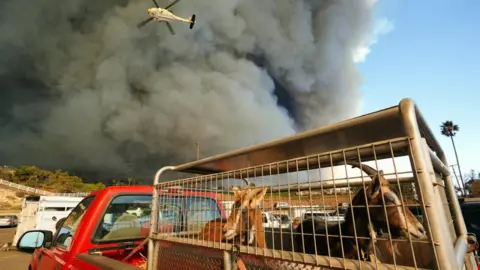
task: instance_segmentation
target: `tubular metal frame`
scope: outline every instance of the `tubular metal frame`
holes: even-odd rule
[[[427,233],[431,237],[437,263],[435,269],[473,269],[476,264],[472,254],[466,254],[467,246],[467,231],[457,196],[455,192],[445,155],[439,144],[412,100],[407,98],[400,101],[399,105],[334,124],[262,144],[180,165],[164,167],[155,173],[152,209],[152,219],[149,243],[148,264],[148,270],[158,269],[158,263],[155,255],[159,248],[157,239],[159,196],[158,189],[161,175],[167,171],[187,172],[201,174],[207,174],[237,170],[241,168],[252,168],[279,161],[309,156],[315,154],[388,140],[407,137],[410,141],[409,156],[416,181],[416,187],[426,219],[430,229]],[[448,222],[445,213],[445,204],[438,192],[444,187],[447,200],[453,215],[455,236],[449,233]],[[260,173],[255,170],[246,171],[247,177]],[[435,171],[441,174],[443,181],[437,182]],[[309,160],[303,165],[309,167]],[[398,145],[398,150],[406,145]],[[230,256],[225,252],[225,259]],[[232,269],[227,264],[225,269]],[[289,171],[287,166],[283,171]]]

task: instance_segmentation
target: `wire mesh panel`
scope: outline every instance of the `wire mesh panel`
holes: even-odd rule
[[[196,175],[190,178],[158,183],[154,203],[154,237],[157,241],[156,266],[163,268],[169,264],[177,269],[219,269],[223,267],[222,253],[227,250],[233,263],[240,262],[250,269],[441,269],[438,251],[442,245],[454,246],[455,234],[443,185],[436,185],[435,174],[430,179],[433,186],[443,193],[438,199],[445,215],[442,219],[429,217],[429,206],[423,200],[427,193],[419,183],[419,173],[427,173],[416,169],[410,137],[396,139],[235,170],[204,175]],[[444,243],[434,237],[432,230],[436,225],[444,228],[450,240]],[[437,224],[432,221],[445,223]]]
[[[458,269],[473,269],[476,265],[472,252],[478,247],[475,237],[468,233],[447,165],[445,154],[412,100],[404,99],[396,106],[331,125],[304,132],[277,140],[184,164],[162,168],[155,174],[149,249],[149,269],[154,269],[177,259],[181,254],[194,255],[190,252],[178,253],[176,247],[186,250],[209,250],[204,257],[217,263],[206,263],[216,269],[223,253],[223,267],[230,270],[234,264],[250,269],[401,269],[409,268]],[[161,176],[168,170],[185,173],[202,174],[174,181],[160,182]],[[165,245],[169,245],[173,250],[167,251]]]

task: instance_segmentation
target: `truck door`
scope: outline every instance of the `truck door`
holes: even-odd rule
[[[50,248],[41,248],[37,261],[37,269],[44,269],[61,270],[70,258],[70,247],[77,228],[85,213],[88,207],[94,199],[94,196],[90,196],[81,201],[73,210],[66,219],[55,235]]]

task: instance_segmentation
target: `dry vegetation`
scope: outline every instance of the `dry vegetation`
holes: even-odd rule
[[[0,188],[0,210],[21,210],[22,201],[23,195],[23,193]]]

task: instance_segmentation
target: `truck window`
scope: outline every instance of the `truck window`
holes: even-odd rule
[[[188,231],[198,231],[202,229],[208,221],[214,220],[221,217],[221,213],[219,209],[216,201],[211,198],[205,197],[186,197],[187,217]]]
[[[290,223],[290,219],[288,215],[273,215],[283,224],[288,224]]]
[[[65,211],[65,207],[46,207],[45,206],[44,211],[48,212],[46,211]]]
[[[87,209],[93,200],[95,196],[90,196],[81,201],[72,211],[63,223],[57,235],[57,237],[54,241],[55,245],[57,245],[68,249],[70,245],[72,237],[74,234],[78,225],[83,217]]]
[[[151,220],[150,219],[152,196],[150,195],[122,195],[115,197],[107,208],[96,230],[94,240],[95,242],[116,241],[121,241],[137,239],[142,237],[141,233],[143,224]]]
[[[181,231],[183,227],[182,224],[182,199],[178,197],[161,197],[159,207],[159,218],[158,231],[167,233],[170,232],[177,232]]]

